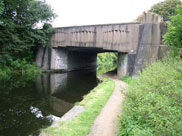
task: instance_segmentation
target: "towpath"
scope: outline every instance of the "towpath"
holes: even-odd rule
[[[118,79],[110,73],[102,75],[108,77],[115,82],[115,89],[107,102],[104,107],[101,111],[99,115],[96,118],[91,128],[91,131],[89,135],[87,136],[115,136],[118,134],[119,128],[118,129],[119,123],[119,116],[121,115],[122,107],[123,93],[122,95],[121,90],[126,88],[127,86],[127,84]]]

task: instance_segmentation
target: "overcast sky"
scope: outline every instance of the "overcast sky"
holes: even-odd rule
[[[159,2],[164,1],[162,0],[44,0],[49,4],[50,4],[54,11],[58,16],[54,21],[53,24],[54,27],[71,26],[79,25],[100,24],[115,23],[130,22],[134,20],[144,11],[145,11],[149,10],[151,6]]]

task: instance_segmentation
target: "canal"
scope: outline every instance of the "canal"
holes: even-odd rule
[[[27,77],[14,77],[10,80],[6,82],[7,81],[1,81],[0,84],[0,136],[38,136],[40,129],[51,125],[55,121],[61,117],[74,106],[75,103],[81,101],[84,95],[88,94],[90,90],[97,86],[98,82],[96,74],[96,71],[84,70],[80,71],[65,73],[44,73],[38,77],[32,80],[27,79]]]

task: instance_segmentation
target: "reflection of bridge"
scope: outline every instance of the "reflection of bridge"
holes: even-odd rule
[[[143,63],[149,64],[157,59],[158,50],[160,45],[161,33],[161,27],[160,23],[161,19],[158,15],[150,13],[146,13],[141,20],[141,22],[116,24],[97,25],[83,26],[78,26],[70,27],[56,28],[51,40],[50,43],[51,46],[44,49],[42,48],[39,49],[36,62],[37,62],[37,65],[42,67],[45,69],[63,69],[68,71],[81,69],[88,68],[96,68],[96,59],[97,53],[104,52],[118,52],[118,75],[123,76],[127,74],[131,74],[135,75],[142,67]]]
[[[45,100],[49,103],[49,107],[47,112],[48,113],[58,116],[62,116],[64,114],[73,107],[75,102],[78,102],[82,100],[84,95],[88,93],[91,90],[97,85],[96,71],[93,71],[84,70],[80,71],[64,73],[56,73],[58,74],[51,73],[44,73],[37,77],[36,84],[36,90],[41,94],[44,96]]]

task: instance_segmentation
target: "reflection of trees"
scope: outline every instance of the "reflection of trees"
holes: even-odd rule
[[[1,96],[0,103],[0,123],[1,121],[0,130],[0,135],[5,136],[22,136],[30,134],[30,133],[40,129],[40,128],[51,124],[51,121],[45,117],[43,117],[37,118],[35,114],[31,112],[30,107],[31,106],[37,107],[37,108],[41,107],[42,109],[46,109],[47,102],[46,104],[44,100],[43,101],[40,95],[38,95],[36,91],[32,89],[32,90],[25,88],[21,89],[16,89],[9,91],[5,93],[1,90],[0,93],[0,98]],[[5,88],[4,91],[6,91]]]
[[[3,93],[8,93],[7,91],[11,91],[13,89],[21,87],[21,88],[24,87],[28,87],[32,86],[32,84],[34,80],[37,75],[32,74],[34,75],[24,76],[20,76],[14,75],[13,77],[13,75],[8,79],[5,81],[3,80],[2,82],[0,79],[0,90],[4,89],[5,87],[6,89],[6,92]]]

